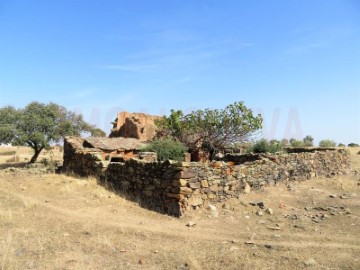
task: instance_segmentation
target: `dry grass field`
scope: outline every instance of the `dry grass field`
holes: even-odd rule
[[[360,269],[360,157],[357,153],[360,149],[351,149],[354,172],[350,175],[329,179],[316,179],[271,187],[242,196],[241,203],[230,209],[223,209],[218,205],[219,217],[209,217],[209,209],[199,213],[191,213],[179,219],[146,210],[97,184],[95,179],[80,179],[63,175],[47,174],[35,169],[8,168],[0,170],[0,269],[184,269]],[[274,210],[273,214],[256,215],[260,208],[248,203],[259,199]],[[20,156],[25,159],[27,149],[21,149]],[[196,225],[189,227],[185,225],[191,220]]]

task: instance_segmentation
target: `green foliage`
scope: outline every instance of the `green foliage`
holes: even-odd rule
[[[98,128],[95,128],[90,131],[92,137],[106,137],[106,133],[102,130]]]
[[[228,106],[224,109],[218,110],[212,110],[208,109],[195,111],[185,115],[181,110],[175,111],[171,109],[171,114],[160,119],[155,122],[157,126],[157,135],[159,138],[168,137],[174,138],[187,146],[192,151],[202,148],[203,144],[209,146],[210,150],[214,150],[220,148],[246,142],[257,131],[262,128],[262,122],[263,120],[261,115],[254,116],[251,110],[246,107],[243,102],[236,102]]]
[[[346,145],[342,143],[340,143],[339,142],[338,147],[346,147]]]
[[[42,150],[49,148],[52,143],[59,142],[64,136],[69,135],[79,136],[84,132],[92,132],[97,129],[84,121],[82,115],[77,114],[66,110],[65,108],[54,103],[45,104],[36,102],[32,102],[22,109],[16,109],[9,106],[0,108],[0,143],[10,143],[14,145],[26,145],[31,147],[34,151],[34,155],[29,162],[34,163]]]
[[[329,147],[336,147],[336,142],[332,140],[326,139],[325,140],[321,140],[319,143],[319,146],[322,147],[326,148]]]
[[[352,143],[348,144],[348,147],[359,147],[359,144],[355,143]]]
[[[304,146],[304,142],[302,141],[296,140],[295,138],[291,138],[290,141],[291,148],[292,147],[302,147]]]
[[[279,152],[283,150],[281,143],[282,142],[280,142],[276,140],[271,140],[269,143],[266,139],[262,139],[258,141],[248,149],[247,148],[247,152],[258,153],[274,153]]]
[[[313,146],[313,142],[314,140],[312,136],[308,135],[303,139],[303,146],[308,147],[309,147]]]
[[[141,150],[143,151],[150,152],[156,152],[157,154],[158,161],[172,160],[183,161],[185,157],[185,153],[187,152],[187,148],[181,143],[177,141],[175,141],[171,139],[159,139],[153,141]]]
[[[18,110],[11,106],[7,106],[0,109],[0,143],[8,144],[8,143],[12,142],[13,137],[15,136],[15,132],[13,126],[14,122],[15,124],[19,119]]]

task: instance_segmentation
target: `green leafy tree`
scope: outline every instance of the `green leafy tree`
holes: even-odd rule
[[[165,138],[167,139],[158,139],[151,142],[141,150],[143,151],[152,152],[156,152],[158,161],[175,160],[179,161],[183,161],[185,158],[185,153],[187,152],[187,148],[181,143],[177,141],[175,141],[169,138]]]
[[[180,110],[176,111],[172,110],[170,116],[165,116],[156,121],[157,129],[157,135],[159,138],[166,137],[171,137],[181,142],[189,148],[191,152],[198,150],[202,148],[206,148],[213,152],[220,148],[231,146],[248,141],[258,130],[262,128],[262,124],[263,120],[261,115],[254,116],[252,111],[245,106],[243,102],[236,102],[228,106],[224,109],[218,110],[213,110],[207,109],[194,111],[186,115]]]
[[[63,107],[54,103],[45,104],[37,102],[32,102],[22,109],[16,109],[10,106],[0,108],[0,143],[10,143],[14,145],[26,145],[30,147],[34,150],[34,154],[29,163],[34,163],[43,149],[49,148],[51,144],[58,142],[65,136],[70,135],[79,136],[85,132],[100,134],[94,126],[89,124],[84,121],[82,115],[68,111]]]
[[[292,138],[291,137],[290,142],[291,147],[302,147],[304,146],[304,142],[302,141],[294,139],[296,138]]]
[[[336,147],[336,142],[332,140],[327,139],[323,139],[325,140],[321,140],[319,143],[319,146],[322,147],[326,148],[329,147]]]
[[[94,128],[90,130],[90,133],[92,137],[106,137],[106,133],[102,130],[99,128]]]
[[[308,135],[303,139],[303,144],[305,147],[309,147],[313,146],[313,142],[314,140],[312,136]]]

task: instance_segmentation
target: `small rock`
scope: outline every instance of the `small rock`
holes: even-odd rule
[[[251,192],[251,188],[249,184],[247,183],[245,183],[244,192],[246,194],[250,194]]]
[[[239,249],[235,246],[231,246],[230,248],[230,252],[231,250],[232,252],[237,250]]]
[[[156,254],[160,252],[158,250],[154,250],[153,253],[157,253]]]
[[[338,196],[336,194],[332,194],[328,196],[331,198],[336,198]]]
[[[127,252],[126,249],[120,249],[120,252],[123,253]]]
[[[254,245],[254,242],[252,241],[245,241],[245,244],[250,245]]]
[[[196,223],[192,221],[188,221],[186,225],[186,226],[191,227],[195,226],[196,224]]]
[[[304,262],[305,266],[309,267],[310,266],[315,266],[317,264],[315,260],[312,258],[310,258],[310,259]]]
[[[209,204],[208,208],[210,209],[210,216],[213,217],[218,217],[218,213],[217,208],[213,205]]]
[[[249,203],[250,205],[254,206],[258,206],[262,209],[265,208],[265,205],[263,201],[253,201]]]
[[[141,257],[138,262],[139,264],[143,265],[144,263],[143,259]]]
[[[268,208],[264,211],[267,213],[271,215],[273,215],[273,209],[272,208]]]
[[[349,197],[345,195],[341,195],[340,198],[343,199],[349,199]]]
[[[245,206],[243,207],[248,207],[248,204],[246,202],[242,201],[240,201],[240,205]]]
[[[264,246],[269,249],[272,249],[273,247],[273,246],[269,244],[265,244]]]
[[[312,220],[311,218],[312,222],[317,223],[319,223],[323,221],[317,218],[312,218]]]
[[[246,219],[250,219],[250,216],[247,215],[243,217]]]
[[[263,216],[264,215],[262,211],[260,210],[256,212],[256,215],[261,216]]]
[[[259,220],[258,222],[257,220],[257,224],[263,224],[267,222],[263,220]]]
[[[281,228],[279,227],[267,227],[268,229],[273,230],[281,230]]]

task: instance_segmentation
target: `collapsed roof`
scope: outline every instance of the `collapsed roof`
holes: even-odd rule
[[[135,150],[139,150],[146,145],[139,140],[134,138],[124,138],[120,137],[116,138],[98,137],[81,138],[79,137],[65,137],[66,141],[72,145],[76,149],[92,148],[97,149],[104,151],[112,151],[119,150],[124,151]]]

